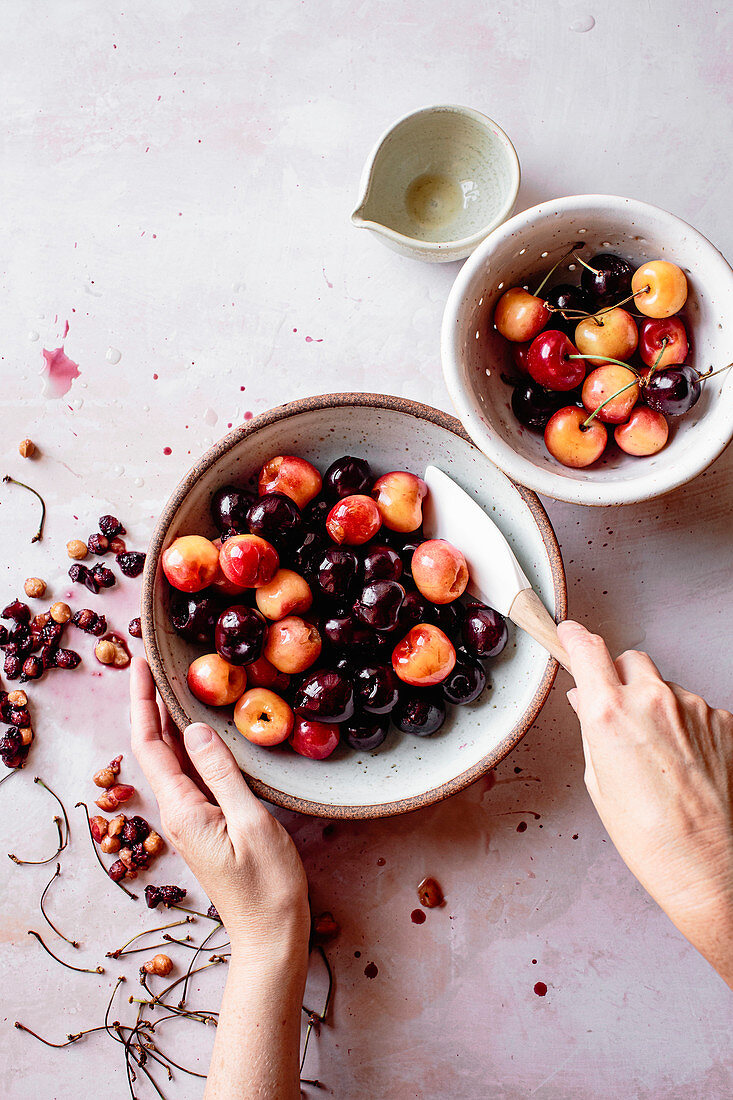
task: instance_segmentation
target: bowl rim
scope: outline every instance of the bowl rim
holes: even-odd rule
[[[405,249],[425,254],[441,254],[466,250],[472,251],[496,228],[507,220],[516,203],[521,181],[521,166],[516,149],[508,135],[496,121],[477,109],[457,104],[445,104],[426,105],[399,117],[382,132],[366,158],[359,187],[359,197],[357,205],[351,216],[352,223],[358,228],[371,229]],[[506,198],[496,216],[469,236],[443,241],[425,240],[402,233],[380,222],[362,216],[361,212],[367,203],[371,192],[375,165],[379,153],[388,138],[412,118],[435,113],[449,113],[460,114],[471,118],[486,130],[490,130],[499,141],[508,157],[511,167],[512,181],[506,192]]]
[[[721,278],[733,279],[733,270],[724,256],[707,237],[683,219],[662,208],[640,200],[605,194],[586,194],[547,200],[517,214],[496,229],[476,249],[459,272],[449,293],[444,310],[441,331],[441,357],[445,382],[453,405],[463,426],[479,449],[512,480],[559,501],[594,506],[631,504],[658,498],[688,483],[704,471],[722,454],[733,438],[733,408],[727,422],[722,419],[722,430],[710,431],[698,448],[695,467],[672,468],[663,475],[660,471],[640,475],[628,481],[590,482],[572,479],[560,470],[543,469],[517,453],[491,426],[484,423],[460,378],[461,362],[458,344],[458,316],[472,280],[495,248],[522,228],[530,228],[539,221],[561,213],[577,211],[579,207],[592,211],[626,206],[639,218],[652,214],[678,229],[682,227],[706,249]]]
[[[161,551],[171,524],[179,508],[201,476],[225,454],[262,428],[309,411],[359,406],[403,413],[429,421],[472,445],[472,441],[455,417],[425,404],[397,396],[356,392],[346,392],[300,398],[272,408],[241,424],[208,449],[177,485],[159,516],[149,542],[142,582],[141,605],[141,623],[146,656],[160,696],[181,733],[191,721],[181,706],[169,681],[158,646],[154,624],[154,595]],[[418,795],[371,805],[335,806],[294,796],[247,775],[247,783],[257,796],[285,809],[319,817],[357,819],[393,816],[432,805],[464,789],[494,767],[519,743],[536,719],[549,694],[559,666],[555,659],[549,656],[541,680],[529,704],[512,729],[497,747],[479,761],[452,779]],[[565,571],[559,544],[550,520],[542,504],[533,492],[508,480],[527,506],[542,538],[549,561],[553,584],[555,604],[554,615],[558,622],[567,615],[567,592]]]

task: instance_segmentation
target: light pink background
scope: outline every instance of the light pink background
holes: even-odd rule
[[[112,7],[83,0],[9,1],[2,7],[2,375],[3,471],[33,479],[50,503],[46,539],[33,548],[30,501],[5,486],[0,494],[3,590],[9,599],[29,573],[47,578],[54,599],[67,593],[65,541],[88,534],[102,511],[122,516],[131,546],[142,547],[161,504],[194,457],[246,414],[301,395],[346,388],[380,389],[449,407],[438,359],[440,312],[458,265],[430,267],[396,256],[348,224],[363,158],[393,117],[428,102],[464,102],[493,115],[515,140],[524,173],[519,208],[557,195],[606,190],[652,201],[688,219],[730,254],[730,21],[722,4],[612,2],[396,3],[125,3]],[[287,818],[306,861],[315,908],[334,910],[343,932],[330,952],[337,978],[333,1016],[309,1051],[307,1069],[336,1097],[586,1100],[721,1100],[733,1092],[731,996],[637,885],[616,856],[584,791],[578,734],[561,679],[533,730],[495,775],[450,802],[404,819],[351,825]],[[689,487],[659,502],[623,509],[589,510],[546,502],[564,549],[572,613],[604,633],[612,649],[647,647],[665,674],[730,707],[731,453]],[[2,857],[2,1072],[5,1095],[15,1100],[127,1095],[120,1049],[96,1036],[66,1051],[49,1050],[11,1028],[17,1018],[53,1039],[98,1022],[116,974],[126,973],[131,994],[140,956],[109,966],[103,978],[61,970],[24,933],[41,925],[36,902],[54,867],[17,867]],[[28,769],[0,789],[2,850],[39,858],[53,850],[53,804],[31,778],[42,775],[67,802],[94,796],[90,773],[128,745],[127,675],[95,667],[90,639],[81,639],[85,671],[50,676],[30,694],[38,738]],[[82,965],[96,965],[108,950],[155,921],[111,887],[94,864],[74,810],[73,839],[48,907],[61,929],[83,940]],[[67,352],[82,371],[63,398],[43,397],[41,348],[57,348],[68,318]],[[185,1024],[160,1039],[188,1065],[205,1065],[211,1033]],[[135,613],[138,585],[129,581],[105,596],[76,602],[106,609],[117,630]],[[415,886],[427,872],[443,883],[448,905],[414,926]],[[153,880],[185,883],[206,904],[172,853]],[[201,1095],[201,1082],[179,1075],[165,1094],[185,1100]],[[223,975],[213,972],[195,1003],[215,1008]],[[17,457],[17,441],[29,434],[43,453],[32,465]],[[140,783],[137,766],[126,756],[124,777]],[[156,820],[147,788],[138,809]],[[321,975],[313,974],[312,1003],[322,994]],[[115,1014],[132,1018],[123,996]],[[66,959],[72,949],[48,936]]]

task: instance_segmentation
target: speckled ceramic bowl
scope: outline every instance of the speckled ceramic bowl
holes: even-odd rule
[[[367,457],[376,473],[403,468],[418,472],[435,461],[483,505],[506,536],[544,602],[560,620],[566,613],[565,579],[559,547],[547,516],[534,494],[514,485],[475,448],[454,418],[427,406],[394,397],[366,394],[337,394],[296,401],[265,413],[236,429],[207,452],[178,486],[163,511],[151,539],[143,581],[142,622],[146,650],[157,686],[177,725],[182,729],[192,721],[208,721],[223,735],[257,794],[288,809],[323,816],[352,818],[386,816],[426,806],[459,791],[494,766],[517,744],[536,718],[550,690],[558,666],[536,642],[513,629],[509,646],[491,666],[492,686],[476,705],[453,708],[441,732],[425,740],[392,730],[382,748],[371,754],[340,748],[325,762],[310,761],[285,749],[268,750],[251,745],[235,730],[230,709],[218,710],[201,704],[187,691],[186,674],[190,661],[201,651],[181,639],[170,627],[167,612],[169,595],[160,567],[160,553],[177,536],[195,531],[214,535],[208,505],[214,490],[227,483],[254,484],[261,465],[275,454],[296,453],[324,469],[343,453]]]
[[[520,167],[515,149],[505,132],[491,119],[474,109],[455,105],[438,105],[423,108],[398,119],[380,138],[366,162],[361,179],[359,203],[351,218],[355,226],[372,230],[390,249],[427,262],[454,261],[468,256],[490,232],[512,214],[520,183]]]
[[[563,467],[547,451],[542,437],[519,424],[510,408],[511,389],[501,378],[502,371],[512,367],[508,345],[493,327],[494,307],[503,290],[514,285],[537,286],[544,275],[575,241],[586,241],[585,257],[601,251],[617,252],[638,265],[649,259],[666,259],[677,263],[687,274],[690,294],[683,314],[691,337],[691,363],[700,370],[723,367],[732,360],[733,272],[725,259],[705,237],[679,218],[652,205],[616,196],[591,195],[568,197],[541,204],[513,217],[482,243],[459,273],[446,305],[442,333],[442,360],[446,382],[457,412],[468,433],[485,454],[514,480],[559,500],[592,505],[628,504],[658,497],[692,480],[718,457],[733,437],[733,369],[704,384],[701,398],[689,413],[671,426],[669,442],[657,455],[641,458],[626,455],[613,444],[595,465],[581,470]]]

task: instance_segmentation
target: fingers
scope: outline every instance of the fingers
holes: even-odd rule
[[[131,741],[133,751],[154,793],[162,812],[173,807],[186,798],[191,806],[196,802],[205,803],[206,799],[194,782],[182,771],[180,763],[172,747],[163,740],[160,714],[156,700],[155,684],[146,662],[138,657],[132,661],[130,686],[131,704]]]
[[[604,688],[617,688],[620,684],[619,676],[603,639],[587,631],[581,624],[569,620],[558,624],[558,635],[570,658],[573,672],[581,703],[584,696],[591,697]]]
[[[614,662],[622,683],[626,685],[640,679],[655,679],[660,680],[661,676],[657,667],[651,658],[645,653],[631,650],[623,653]]]
[[[227,819],[240,821],[262,810],[259,803],[248,787],[232,753],[216,732],[205,723],[194,723],[185,729],[184,738],[186,750],[195,770],[211,792]]]

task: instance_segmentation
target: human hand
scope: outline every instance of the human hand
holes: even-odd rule
[[[629,868],[678,928],[733,988],[733,714],[710,708],[702,698],[674,684],[666,684],[649,656],[630,650],[613,661],[602,639],[572,621],[559,625],[558,634],[569,655],[577,686],[567,696],[580,720],[586,766],[584,782],[613,843]]]
[[[229,934],[234,952],[283,945],[305,955],[310,925],[306,877],[299,855],[288,833],[251,792],[229,749],[211,728],[201,723],[190,725],[184,733],[185,752],[165,708],[157,703],[153,678],[144,660],[134,659],[131,672],[131,715],[132,747],[159,804],[163,831],[182,856],[216,907]],[[210,795],[195,781],[198,775]]]

